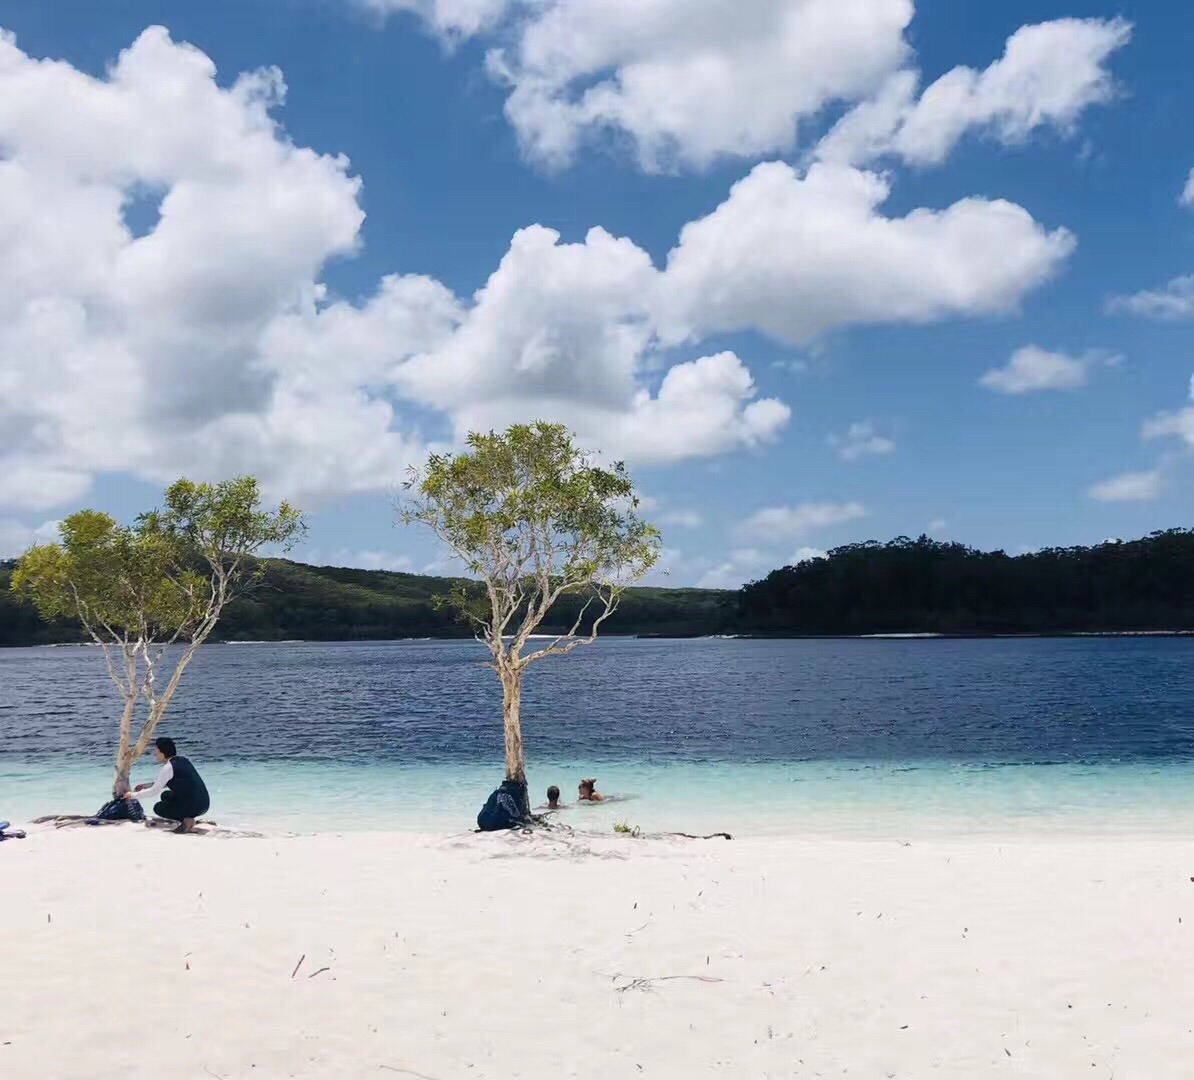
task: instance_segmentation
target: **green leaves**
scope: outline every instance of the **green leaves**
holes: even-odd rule
[[[595,589],[619,591],[648,572],[659,557],[659,533],[637,515],[638,499],[622,462],[605,468],[578,448],[563,425],[538,422],[511,426],[505,433],[470,434],[467,453],[433,456],[405,487],[414,497],[402,509],[402,521],[428,525],[489,588],[489,619],[474,611],[474,620],[499,637],[518,615],[523,640],[561,595]],[[462,610],[473,611],[472,597],[457,599]]]
[[[12,579],[11,589],[34,604],[42,618],[78,618],[92,634],[114,639],[126,636],[149,641],[188,634],[211,618],[248,576],[242,562],[267,545],[289,547],[304,528],[301,515],[285,503],[273,512],[262,510],[256,481],[247,477],[212,485],[180,480],[167,490],[163,508],[141,515],[133,526],[119,526],[110,516],[90,509],[77,512],[60,523],[60,543],[34,547],[20,559]]]
[[[156,530],[119,526],[109,516],[93,511],[81,511],[65,519],[60,526],[61,543],[34,547],[19,562],[12,581],[13,590],[31,600],[43,618],[78,617],[88,628],[152,638],[159,632],[187,624],[199,615],[198,580],[178,563],[176,547]]]

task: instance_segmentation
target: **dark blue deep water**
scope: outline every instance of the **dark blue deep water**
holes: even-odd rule
[[[523,708],[528,757],[556,760],[630,760],[659,762],[964,761],[1003,763],[1194,761],[1194,639],[1092,639],[786,641],[609,639],[529,669]],[[205,760],[263,760],[426,763],[482,763],[501,759],[500,691],[482,649],[473,642],[406,642],[402,643],[225,645],[204,648],[187,674],[166,727]],[[99,651],[90,647],[0,651],[0,756],[37,759],[48,755],[104,759],[110,756],[117,708]]]

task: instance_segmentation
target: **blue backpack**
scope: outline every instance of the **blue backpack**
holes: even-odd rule
[[[143,822],[145,818],[144,810],[139,801],[135,799],[116,798],[107,803],[90,820],[90,824],[99,821],[112,821],[127,820],[135,822]]]
[[[506,830],[523,825],[523,819],[519,806],[520,785],[508,780],[492,793],[477,817],[478,831],[487,832]]]

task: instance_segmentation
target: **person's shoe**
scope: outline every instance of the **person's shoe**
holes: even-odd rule
[[[186,817],[174,831],[174,832],[183,834],[192,832],[195,825],[195,819]]]

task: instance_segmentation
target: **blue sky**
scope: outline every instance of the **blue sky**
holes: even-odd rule
[[[453,446],[465,430],[538,415],[570,423],[585,443],[627,458],[664,532],[670,583],[737,585],[801,554],[857,540],[923,533],[1008,551],[1126,537],[1187,523],[1194,424],[1189,399],[1194,291],[1177,280],[1194,271],[1194,211],[1181,197],[1194,164],[1194,76],[1185,56],[1194,16],[1160,0],[1126,5],[866,0],[662,0],[650,15],[622,0],[253,0],[0,3],[0,25],[12,34],[0,64],[0,266],[0,316],[0,555],[17,553],[67,511],[89,504],[128,517],[151,504],[170,476],[254,471],[272,493],[311,508],[311,535],[299,558],[420,570],[438,563],[428,539],[393,528],[389,492],[428,446]],[[886,107],[893,119],[860,140],[856,122]]]

